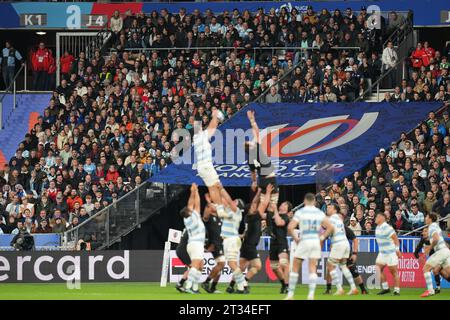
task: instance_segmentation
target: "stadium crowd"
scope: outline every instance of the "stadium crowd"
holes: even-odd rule
[[[363,7],[357,16],[352,10],[316,13],[311,6],[306,13],[299,13],[296,9],[253,13],[236,10],[216,15],[209,11],[187,14],[183,8],[176,15],[164,10],[148,15],[115,12],[110,22],[113,52],[105,58],[99,50],[89,60],[83,51],[76,57],[66,51],[61,58],[62,79],[55,89],[48,106],[34,127],[20,144],[15,155],[0,173],[0,186],[2,191],[0,233],[16,233],[23,225],[31,232],[62,232],[78,225],[170,164],[173,146],[180,142],[171,132],[177,127],[192,130],[195,119],[208,124],[212,110],[217,108],[228,118],[266,91],[264,102],[319,102],[354,101],[381,73],[383,40],[400,18],[382,20],[382,30],[371,30],[367,22],[369,15]],[[371,233],[370,216],[375,210],[384,209],[391,212],[391,221],[397,221],[397,212],[404,210],[396,229],[416,224],[414,210],[423,211],[438,202],[441,208],[450,208],[448,203],[446,162],[450,156],[445,146],[450,143],[448,115],[441,119],[431,118],[412,136],[403,135],[402,142],[392,151],[380,153],[368,170],[344,182],[344,189],[336,183],[329,192],[331,199],[348,208],[349,224],[353,212],[362,232]],[[428,65],[420,67],[400,88],[400,95],[410,96],[409,89],[423,88],[418,95],[426,97],[433,83],[439,92],[442,85],[447,100],[449,92],[447,54],[436,52]],[[234,47],[230,49],[162,49],[176,47]],[[285,48],[277,51],[261,49],[276,46]],[[39,51],[45,51],[45,43],[39,43]],[[340,49],[336,47],[356,47],[360,49]],[[442,215],[448,209],[439,209]]]

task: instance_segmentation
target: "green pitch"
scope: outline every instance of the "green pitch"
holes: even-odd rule
[[[179,293],[175,288],[174,284],[170,284],[165,288],[160,288],[159,283],[81,283],[81,289],[68,290],[65,284],[0,284],[0,300],[25,300],[29,299],[52,300],[100,299],[109,300],[113,299],[166,300],[188,299],[193,300],[280,300],[285,297],[279,293],[279,284],[251,284],[251,294],[247,295],[240,295],[223,293],[221,294],[208,294],[204,292],[197,295]],[[328,295],[321,295],[325,288],[322,286],[318,286],[316,292],[316,300],[413,300],[424,299],[419,297],[425,289],[401,289],[401,296],[397,297],[392,295],[378,296],[375,293],[379,290],[373,289],[370,295],[346,296],[341,296],[337,297]],[[441,293],[426,299],[428,300],[450,300],[450,289],[442,289]],[[308,290],[306,285],[298,285],[295,298],[299,300],[305,299]],[[218,285],[218,290],[225,291],[225,284]]]

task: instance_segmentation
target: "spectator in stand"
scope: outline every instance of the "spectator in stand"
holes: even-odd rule
[[[116,10],[110,20],[110,27],[112,32],[113,40],[111,41],[115,42],[119,37],[119,33],[122,31],[123,27],[123,20],[121,16],[120,17],[120,12],[117,10]]]
[[[53,62],[53,58],[50,50],[46,48],[44,42],[40,42],[37,50],[32,53],[32,60],[33,82],[33,90],[41,91],[45,91],[49,89],[48,84],[49,86],[49,74],[51,66]]]
[[[388,88],[392,88],[395,86],[396,76],[395,70],[392,70],[395,68],[398,61],[398,57],[397,53],[393,47],[393,45],[392,41],[388,41],[387,46],[384,48],[382,56],[382,61],[384,68],[385,72],[389,72],[390,71],[389,75],[387,77],[387,82],[386,87]]]
[[[72,67],[72,65],[75,59],[70,53],[66,50],[60,59],[61,70],[61,74],[63,79],[68,80],[70,76],[70,72]]]
[[[0,58],[0,68],[2,72],[3,80],[6,88],[8,88],[13,81],[16,71],[16,63],[18,62],[22,64],[24,63],[22,56],[19,51],[14,48],[10,41],[6,41],[5,46],[2,50]]]
[[[357,221],[357,220],[353,215],[350,219],[350,224],[348,225],[349,229],[353,231],[356,236],[360,236],[362,234],[362,230],[361,226]]]

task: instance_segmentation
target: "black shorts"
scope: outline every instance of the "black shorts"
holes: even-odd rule
[[[279,254],[284,253],[289,253],[288,245],[287,242],[284,242],[280,243],[272,241],[271,243],[269,257],[270,257],[270,261],[278,261],[279,259]]]
[[[259,254],[257,250],[256,245],[252,245],[246,244],[244,243],[241,248],[240,253],[240,258],[243,258],[249,261],[259,258]]]
[[[214,250],[210,253],[212,253],[214,259],[218,259],[217,258],[224,255],[223,243],[221,242],[217,243],[214,243]],[[206,247],[208,248],[211,244],[208,244]]]
[[[266,192],[266,188],[270,183],[274,187],[274,191],[271,193],[275,194],[279,192],[279,190],[276,177],[274,176],[270,177],[259,177],[258,182],[258,187],[262,188],[261,193],[265,193]]]
[[[191,264],[191,260],[187,251],[187,247],[182,245],[183,246],[178,246],[176,250],[176,254],[179,259],[186,265],[190,265]]]

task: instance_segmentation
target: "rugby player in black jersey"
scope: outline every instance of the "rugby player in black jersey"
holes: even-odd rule
[[[219,293],[216,288],[220,278],[221,272],[225,265],[225,260],[223,248],[223,242],[221,236],[220,237],[222,222],[218,216],[215,207],[211,202],[210,195],[206,193],[205,197],[207,204],[204,211],[203,219],[206,229],[207,240],[206,245],[206,251],[211,252],[216,263],[210,274],[201,286],[207,293]]]
[[[261,140],[258,126],[255,119],[255,112],[252,110],[247,111],[247,116],[251,124],[253,136],[253,140],[245,142],[245,151],[248,155],[248,161],[252,179],[252,190],[256,193],[257,188],[261,188],[261,202],[266,194],[266,188],[270,183],[274,189],[271,195],[271,199],[270,203],[277,205],[278,204],[279,190],[275,174],[275,168],[270,159],[266,154],[261,144]]]
[[[369,294],[364,284],[364,282],[361,276],[357,270],[356,262],[357,258],[358,248],[358,239],[353,232],[348,226],[344,224],[346,236],[350,243],[351,251],[350,255],[346,262],[347,266],[351,273],[355,282],[355,284],[359,286],[362,294]],[[327,283],[326,284],[326,290],[323,294],[331,294],[332,284],[332,279],[327,268],[326,279]],[[341,219],[344,220],[344,216],[340,211],[338,213]]]
[[[261,190],[259,187],[251,203],[247,213],[244,218],[245,226],[243,241],[240,252],[240,269],[243,270],[247,269],[246,275],[245,279],[247,283],[261,270],[262,265],[257,248],[261,235],[261,230],[262,218],[264,218],[265,212],[269,204],[271,193],[273,191],[273,187],[270,183],[266,188],[266,193],[263,201],[260,201],[260,196]],[[227,291],[229,293],[234,293],[234,281],[231,281]],[[249,293],[249,288],[248,285],[244,288],[244,293]]]
[[[183,276],[178,283],[177,282],[176,289],[180,292],[185,292],[184,285],[184,284],[187,279],[190,265],[191,265],[191,260],[187,251],[188,237],[189,239],[188,232],[184,229],[179,243],[176,249],[176,253],[177,257],[181,260],[181,262],[187,266],[187,270],[184,272]]]
[[[281,284],[281,288],[280,293],[283,294],[287,293],[289,276],[289,249],[287,239],[287,227],[289,223],[289,214],[292,209],[292,204],[288,201],[281,203],[277,211],[277,206],[272,203],[271,204],[266,214],[265,218],[268,232],[271,238],[269,256],[271,268],[277,277]]]

